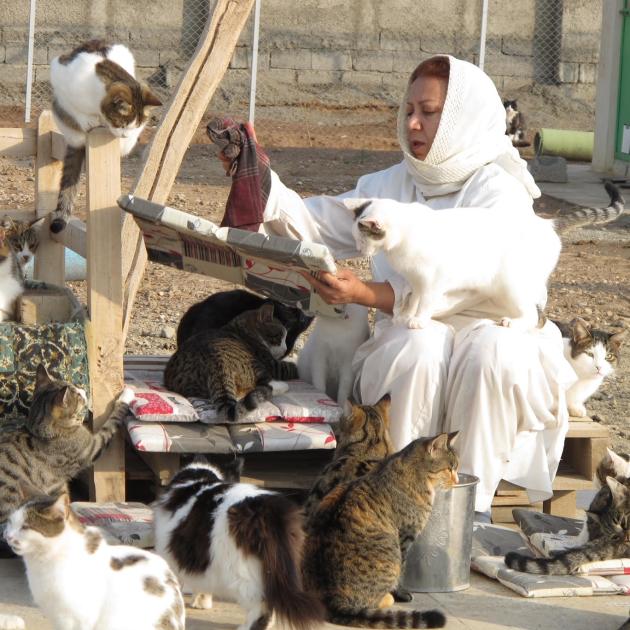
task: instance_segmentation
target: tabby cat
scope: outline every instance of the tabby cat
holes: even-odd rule
[[[190,338],[170,357],[164,372],[164,383],[167,388],[184,396],[205,398],[217,407],[218,415],[224,415],[230,421],[240,420],[247,412],[254,409],[262,402],[271,398],[273,384],[272,379],[286,380],[297,378],[297,369],[294,363],[277,360],[286,353],[286,329],[274,316],[274,305],[266,304],[258,309],[243,312],[221,328],[200,333]]]
[[[406,553],[416,536],[421,532],[430,516],[436,487],[449,487],[457,482],[458,459],[452,445],[457,433],[415,440],[400,451],[388,457],[369,473],[353,481],[339,485],[325,496],[312,516],[304,552],[303,568],[306,588],[319,594],[327,609],[329,622],[336,624],[363,627],[398,628],[442,627],[445,623],[445,616],[440,611],[381,610],[397,600],[410,601],[411,595],[398,587]]]
[[[16,316],[16,300],[24,291],[24,275],[15,252],[11,246],[5,228],[0,227],[0,321],[15,320]]]
[[[52,218],[50,230],[56,233],[64,229],[66,222],[72,211],[85,155],[86,133],[96,127],[105,126],[112,134],[120,139],[121,156],[125,156],[132,150],[147,122],[151,107],[162,105],[159,99],[148,87],[135,80],[135,61],[131,52],[123,45],[110,43],[100,40],[90,40],[70,52],[52,59],[50,70],[50,77],[53,93],[52,109],[56,124],[63,134],[67,145],[57,206]]]
[[[24,559],[29,587],[35,602],[56,628],[84,630],[114,629],[153,630],[160,628],[183,630],[185,625],[185,608],[178,582],[165,561],[157,555],[142,549],[123,545],[109,545],[97,528],[83,526],[70,507],[68,494],[56,498],[43,496],[31,499],[11,514],[5,532],[6,540],[15,553]]]
[[[36,380],[34,396],[24,427],[5,433],[0,444],[0,525],[22,502],[21,484],[31,485],[44,494],[56,495],[65,490],[67,482],[95,461],[117,431],[128,411],[128,404],[133,398],[133,391],[126,387],[119,397],[110,416],[97,433],[93,434],[83,425],[86,411],[86,395],[83,390],[69,383],[52,379],[43,365],[39,364],[36,371]]]
[[[395,452],[389,435],[390,415],[389,417],[390,397],[388,393],[373,406],[352,404],[347,400],[344,409],[344,414],[340,421],[336,448],[332,460],[322,471],[312,487],[304,503],[304,510],[307,521],[310,515],[314,513],[322,498],[335,487],[342,483],[351,481],[367,473],[377,466],[385,457]]]
[[[578,317],[572,320],[569,324],[553,321],[559,328],[563,337],[565,357],[571,365],[579,378],[567,391],[566,396],[568,409],[571,416],[581,417],[586,415],[585,401],[597,391],[605,379],[613,373],[620,360],[620,349],[627,334],[627,330],[611,333],[591,328],[586,321]]]
[[[316,596],[302,589],[300,562],[304,538],[301,509],[281,494],[247,484],[227,482],[220,471],[209,464],[196,461],[175,474],[154,507],[155,549],[166,559],[183,581],[183,586],[198,594],[192,603],[196,607],[211,608],[213,595],[236,602],[247,611],[246,621],[238,630],[266,630],[274,613],[291,629],[308,630],[323,621],[324,611]]]
[[[15,252],[18,262],[23,270],[35,254],[39,244],[39,231],[45,220],[45,216],[31,222],[25,221],[20,221],[9,218],[2,219],[2,227],[6,229],[6,233],[10,247]]]
[[[584,545],[559,552],[549,559],[528,557],[516,552],[510,552],[505,557],[505,563],[509,568],[529,573],[558,575],[576,573],[583,564],[589,562],[629,557],[630,549],[630,481],[626,479],[618,480],[612,477],[607,477],[606,484],[594,498],[587,512],[587,520],[589,539]]]
[[[279,320],[287,330],[286,345],[286,355],[290,354],[299,335],[307,329],[314,318],[306,315],[300,308],[286,306],[276,300],[261,297],[246,290],[237,289],[235,290],[218,292],[191,306],[182,317],[177,328],[177,345],[180,346],[194,334],[212,329],[220,328],[228,323],[235,317],[245,311],[259,308],[265,304],[273,304],[275,318]]]

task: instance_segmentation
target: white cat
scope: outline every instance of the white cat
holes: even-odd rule
[[[9,240],[6,234],[5,228],[0,227],[0,321],[16,320],[16,300],[24,291],[24,276],[16,254],[10,245]]]
[[[309,630],[323,622],[324,611],[317,595],[303,591],[300,566],[304,536],[302,509],[281,494],[247,484],[227,482],[221,472],[207,463],[194,462],[174,475],[161,497],[154,505],[155,550],[166,558],[180,577],[184,588],[198,594],[194,599],[192,607],[211,608],[213,595],[236,602],[246,610],[246,620],[238,630],[266,630],[274,613],[285,623],[284,627],[296,630]]]
[[[342,405],[351,395],[353,384],[352,360],[358,347],[369,338],[368,308],[355,304],[347,304],[345,318],[317,317],[315,325],[297,359],[299,378],[312,384],[319,390],[324,392]]]
[[[606,188],[611,197],[611,207],[604,209],[577,209],[572,214],[553,220],[543,219],[531,212],[472,207],[435,210],[421,203],[402,203],[387,199],[344,199],[344,205],[356,214],[352,230],[358,249],[365,255],[372,256],[381,251],[385,253],[391,266],[407,280],[412,289],[406,303],[394,319],[410,328],[425,328],[436,314],[442,317],[458,312],[490,299],[502,314],[501,325],[529,329],[537,326],[539,309],[544,308],[547,296],[547,281],[557,262],[561,248],[561,241],[556,231],[579,225],[613,220],[623,212],[623,200],[615,186],[607,182]]]
[[[582,318],[576,318],[568,324],[554,322],[560,328],[563,339],[565,357],[574,369],[578,379],[566,392],[567,407],[571,416],[582,417],[586,415],[585,401],[597,391],[605,379],[614,373],[615,366],[619,363],[620,349],[627,334],[627,329],[616,333],[610,333],[599,330],[593,330]]]
[[[10,516],[5,531],[6,541],[14,552],[23,557],[30,589],[35,601],[57,630],[152,630],[159,627],[183,630],[185,626],[185,608],[178,582],[165,561],[157,555],[141,549],[123,545],[109,546],[97,528],[83,526],[70,508],[68,494],[63,494],[59,498],[39,497],[28,501]]]

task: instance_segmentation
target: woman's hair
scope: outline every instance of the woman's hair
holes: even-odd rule
[[[444,80],[448,82],[450,73],[450,64],[448,56],[434,56],[420,63],[416,68],[411,75],[409,82],[410,84],[420,77],[432,77]]]

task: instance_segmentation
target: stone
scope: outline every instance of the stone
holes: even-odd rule
[[[165,325],[160,330],[159,337],[167,339],[171,339],[175,338],[175,334],[176,334],[175,328],[171,326]]]

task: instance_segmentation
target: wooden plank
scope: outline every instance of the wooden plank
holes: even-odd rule
[[[606,426],[595,422],[569,422],[569,428],[566,438],[595,438],[602,437],[607,438],[609,435],[609,431]]]
[[[106,420],[114,402],[123,387],[122,292],[120,221],[120,211],[116,203],[120,193],[120,154],[119,141],[104,129],[95,129],[89,133],[86,153],[88,229],[87,256],[88,343],[94,429],[99,428]],[[104,501],[123,501],[125,496],[124,451],[124,435],[120,431],[94,465],[90,488],[91,500]]]
[[[50,235],[53,240],[64,245],[66,247],[86,258],[87,254],[87,227],[85,223],[76,217],[71,217],[66,223],[65,229],[58,233],[51,233]]]
[[[597,466],[606,453],[606,449],[609,444],[609,437],[598,437],[596,438],[579,438],[566,441],[564,446],[563,459],[582,476],[592,480],[595,474]]]
[[[37,153],[35,163],[35,187],[36,193],[35,200],[36,216],[41,217],[47,215],[56,208],[62,169],[62,163],[52,157],[52,135],[56,130],[51,110],[46,110],[41,113],[38,121],[37,138]],[[34,262],[34,278],[49,283],[63,286],[65,282],[65,254],[64,247],[50,238],[48,219],[39,233],[39,243]]]
[[[180,80],[166,108],[162,121],[145,153],[144,165],[133,188],[133,194],[161,203],[166,202],[186,151],[206,109],[227,68],[242,30],[251,11],[254,0],[217,0],[212,17],[208,22],[190,63]],[[147,255],[141,234],[132,216],[125,213],[122,238],[123,248],[123,264],[122,269],[125,288],[123,322],[123,337],[127,335],[134,300],[146,265]]]
[[[180,454],[175,452],[165,453],[136,451],[140,457],[152,471],[160,486],[165,486],[180,468]]]
[[[29,222],[34,221],[37,217],[34,209],[20,209],[6,208],[0,207],[0,217],[10,217],[17,221],[22,221]]]
[[[53,158],[57,160],[63,161],[65,157],[66,147],[66,143],[63,134],[57,131],[53,131],[51,138],[51,143],[52,147],[51,152]]]
[[[576,491],[554,491],[553,497],[543,503],[543,509],[544,513],[557,516],[574,518],[576,515]]]
[[[515,522],[512,513],[513,507],[518,507],[522,509],[527,509],[534,511],[541,512],[543,508],[543,503],[537,503],[527,506],[516,505],[512,506],[508,505],[502,506],[492,506],[491,511],[491,516],[493,524],[507,524]]]
[[[37,130],[32,128],[0,128],[0,155],[11,157],[26,157],[36,155],[37,151]]]

